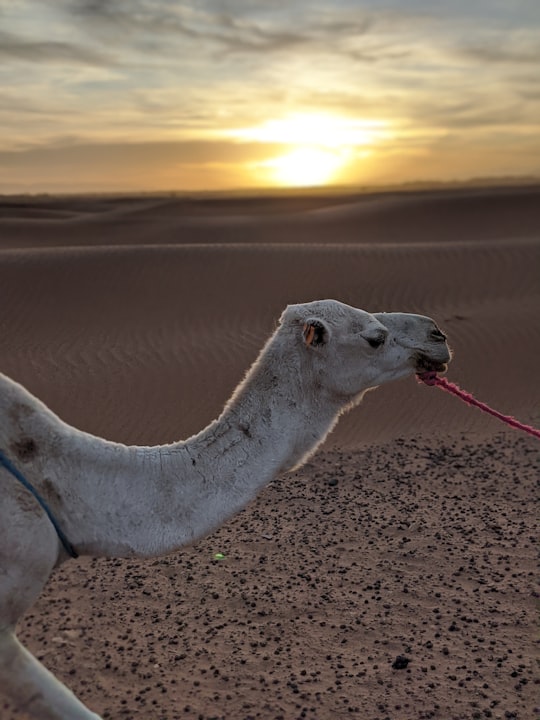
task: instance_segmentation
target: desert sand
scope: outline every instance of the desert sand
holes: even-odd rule
[[[58,568],[43,596],[20,624],[19,637],[92,709],[105,718],[267,720],[358,718],[362,720],[465,720],[481,718],[532,720],[540,705],[536,619],[538,440],[509,428],[440,391],[409,378],[368,393],[363,403],[341,421],[323,448],[300,470],[271,483],[240,515],[202,542],[166,558],[149,561],[78,559]],[[455,354],[447,376],[492,406],[529,424],[540,426],[538,359],[540,352],[540,186],[357,194],[307,194],[241,197],[5,197],[0,199],[0,370],[22,383],[65,420],[87,431],[124,443],[157,444],[188,437],[216,416],[289,303],[332,297],[370,311],[397,310],[431,315],[445,331]],[[0,699],[1,719],[21,718]]]

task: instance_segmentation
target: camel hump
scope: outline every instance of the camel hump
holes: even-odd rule
[[[0,449],[9,454],[15,460],[25,463],[35,460],[37,456],[44,448],[42,447],[52,435],[56,435],[63,422],[41,402],[22,386],[4,375],[0,374]]]

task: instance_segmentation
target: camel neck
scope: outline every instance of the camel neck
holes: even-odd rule
[[[91,516],[93,525],[89,528],[82,516],[73,524],[73,532],[81,533],[86,525],[86,539],[72,536],[80,554],[115,556],[152,556],[165,554],[201,538],[248,504],[260,489],[279,474],[296,465],[320,443],[335,421],[338,412],[322,412],[316,401],[303,396],[301,385],[290,380],[291,374],[284,373],[289,382],[275,374],[267,375],[262,367],[257,369],[263,374],[254,378],[248,375],[218,419],[187,441],[156,447],[128,447],[90,438],[85,460],[91,476],[79,491],[84,493],[89,506],[98,502],[104,513],[100,518],[92,508]]]

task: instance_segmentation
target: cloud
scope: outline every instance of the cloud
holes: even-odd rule
[[[60,41],[49,41],[30,39],[0,30],[0,58],[19,60],[36,63],[77,63],[100,66],[109,66],[115,64],[110,56],[100,51],[81,45]]]
[[[507,28],[499,31],[489,27],[464,40],[458,39],[455,44],[456,54],[468,60],[494,68],[493,66],[533,66],[537,68],[540,63],[540,26],[533,27]]]
[[[78,144],[69,138],[58,138],[57,142],[39,147],[16,151],[0,151],[0,192],[26,191],[39,192],[47,189],[60,192],[89,191],[93,192],[186,189],[238,188],[246,185],[246,180],[254,164],[266,161],[271,153],[279,154],[283,149],[278,145],[263,146],[257,143],[242,143],[227,141],[156,142],[140,143],[98,143]]]
[[[48,168],[52,163],[74,169],[86,169],[104,167],[122,167],[128,170],[150,168],[154,170],[160,167],[216,163],[233,164],[263,160],[267,158],[269,154],[283,151],[283,146],[279,144],[270,144],[263,146],[256,142],[218,141],[143,142],[109,143],[78,143],[72,138],[59,137],[56,141],[39,147],[17,150],[0,150],[0,166],[16,168],[39,166]]]
[[[396,152],[432,146],[442,138],[457,137],[465,147],[471,138],[486,144],[507,143],[512,133],[523,143],[530,141],[540,111],[537,71],[540,61],[539,23],[519,0],[510,6],[498,0],[465,1],[438,4],[424,0],[414,0],[406,4],[397,0],[337,0],[330,4],[280,0],[115,0],[0,0],[0,83],[1,149],[28,149],[28,155],[3,156],[3,162],[16,163],[18,168],[59,163],[69,173],[70,162],[91,166],[103,153],[141,169],[145,163],[159,173],[152,151],[166,166],[172,158],[181,168],[229,166],[247,161],[249,152],[256,162],[265,149],[219,142],[234,129],[259,127],[267,121],[298,115],[332,114],[345,119],[385,121],[395,129]]]
[[[464,57],[484,63],[521,64],[531,64],[536,65],[540,64],[540,42],[538,47],[533,48],[513,49],[489,43],[485,45],[471,45],[460,50]]]
[[[122,41],[127,44],[140,42],[142,38],[154,37],[158,46],[158,38],[167,43],[176,40],[193,41],[206,43],[207,47],[199,47],[199,51],[207,50],[210,45],[234,52],[271,52],[283,48],[295,46],[305,41],[305,34],[293,31],[288,27],[270,27],[250,20],[245,17],[201,9],[194,6],[162,2],[154,2],[114,0],[110,2],[103,2],[99,0],[87,0],[83,2],[70,3],[67,7],[68,12],[77,19],[82,17],[86,22],[91,22],[93,32],[103,36],[127,32]],[[131,33],[141,33],[138,40]],[[165,44],[162,48],[166,52],[169,46]]]
[[[415,13],[377,13],[363,9],[334,6],[331,11],[303,3],[225,3],[217,13],[215,3],[180,4],[163,1],[159,2],[116,0],[108,2],[100,0],[87,0],[83,2],[68,2],[65,8],[76,21],[82,18],[95,37],[102,38],[115,36],[122,45],[142,48],[152,37],[153,49],[160,57],[166,57],[176,50],[187,50],[191,42],[194,52],[207,57],[214,52],[224,57],[249,56],[256,65],[270,62],[272,55],[302,52],[313,58],[329,55],[341,56],[350,60],[369,63],[387,59],[393,60],[402,58],[409,52],[381,39],[389,27],[392,32],[398,31],[400,26],[409,23],[414,25],[425,24],[426,17],[419,18]],[[362,40],[372,34],[373,38],[366,48]]]

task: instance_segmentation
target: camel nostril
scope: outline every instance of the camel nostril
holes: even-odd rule
[[[446,335],[445,335],[437,328],[436,328],[431,331],[430,336],[432,339],[437,341],[442,342],[446,341]]]

